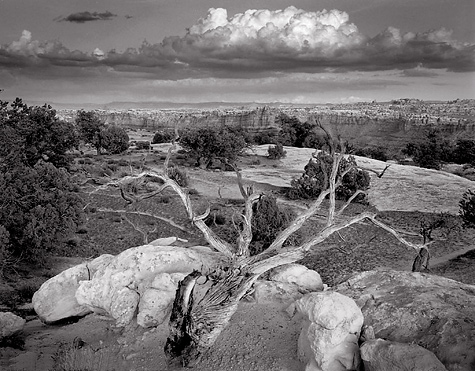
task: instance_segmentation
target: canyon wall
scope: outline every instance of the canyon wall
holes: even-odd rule
[[[384,104],[327,105],[308,107],[286,107],[264,106],[252,108],[222,108],[211,110],[195,108],[150,110],[146,109],[112,110],[95,110],[104,122],[116,124],[127,128],[154,131],[166,129],[202,126],[217,126],[221,125],[238,126],[254,133],[261,132],[279,132],[279,123],[278,116],[282,114],[297,118],[303,122],[316,117],[321,123],[351,142],[359,145],[384,146],[391,148],[403,148],[407,142],[422,138],[428,129],[435,128],[441,130],[448,139],[475,139],[475,101],[469,101],[462,104],[458,103],[418,104]],[[67,121],[74,121],[76,110],[60,110],[57,115]]]

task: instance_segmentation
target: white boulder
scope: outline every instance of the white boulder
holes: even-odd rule
[[[295,264],[288,264],[272,269],[269,275],[269,280],[279,282],[296,284],[302,292],[308,292],[323,291],[323,283],[319,273],[304,266],[303,265],[294,263]]]
[[[160,298],[160,304],[161,308],[167,308],[173,299],[178,280],[173,279],[173,289],[165,278],[164,273],[171,275],[175,273],[188,274],[195,270],[206,270],[217,265],[222,255],[197,249],[172,246],[162,246],[144,245],[129,249],[114,257],[108,265],[96,271],[91,280],[81,282],[76,292],[76,300],[82,305],[97,313],[106,314],[115,319],[118,326],[125,326],[137,315],[141,325],[159,323],[163,320],[165,314],[151,310],[151,304]],[[157,283],[156,279],[163,283],[167,282],[163,290]],[[150,290],[164,291],[162,295]],[[146,301],[140,304],[144,296]],[[142,314],[141,310],[146,310]]]
[[[99,269],[105,266],[112,260],[113,256],[105,254],[89,262],[83,263],[65,270],[42,284],[38,291],[35,292],[32,299],[33,306],[41,321],[48,323],[53,323],[66,318],[72,317],[83,316],[92,312],[89,308],[78,303],[75,297],[75,294],[80,282],[86,280],[90,280],[95,272]]]
[[[334,371],[355,370],[359,369],[360,361],[358,342],[364,319],[361,311],[353,299],[335,292],[324,291],[311,293],[296,301],[295,306],[296,311],[304,318],[298,344],[299,358],[306,363],[306,371]]]
[[[146,289],[140,297],[140,301],[138,306],[137,323],[141,326],[146,328],[156,326],[164,322],[171,312],[172,306],[175,296],[178,284],[186,275],[182,273],[175,273],[171,274],[163,273],[155,277],[150,287]]]

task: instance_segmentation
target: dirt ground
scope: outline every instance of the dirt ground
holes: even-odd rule
[[[167,365],[163,351],[168,331],[166,324],[148,330],[137,328],[117,329],[109,319],[96,315],[90,315],[75,322],[51,326],[42,324],[28,306],[15,305],[16,311],[28,320],[24,332],[14,343],[0,345],[0,370],[10,371],[57,370],[101,370],[105,371],[140,370],[179,370],[181,365]],[[203,371],[253,370],[258,371],[303,371],[306,366],[297,359],[297,341],[300,330],[300,319],[293,318],[276,306],[242,302],[238,310],[212,350],[201,358],[193,369]],[[355,215],[370,208],[379,212],[379,219],[406,233],[408,239],[420,243],[419,230],[421,220],[437,217],[437,212],[454,210],[453,200],[460,190],[474,184],[462,181],[442,187],[443,179],[453,181],[450,176],[408,171],[397,173],[397,166],[390,175],[391,179],[382,185],[375,185],[370,198],[372,205],[355,204],[349,207],[348,213]],[[410,270],[416,254],[403,246],[394,238],[370,223],[363,223],[334,235],[321,245],[326,251],[316,251],[301,262],[320,273],[325,283],[331,286],[353,272],[386,267],[401,270]],[[93,213],[85,227],[86,233],[77,236],[83,247],[82,255],[56,259],[49,268],[18,272],[17,282],[20,278],[33,285],[80,261],[86,257],[106,252],[117,253],[125,248],[142,243],[140,233],[131,233],[130,226],[113,213]],[[431,246],[431,272],[475,285],[475,247],[473,243],[475,234],[472,230],[460,229],[452,233],[436,235],[435,241]],[[288,174],[299,175],[308,158],[308,153],[299,153],[299,157],[290,155],[285,161],[269,161],[258,151],[244,158],[241,164],[245,184],[253,184],[255,191],[272,193],[278,196],[283,184],[288,184]],[[198,208],[205,208],[208,200],[229,209],[236,208],[236,204],[230,201],[241,198],[233,173],[195,169],[188,169],[191,186],[199,193],[191,198]],[[186,216],[175,212],[179,206],[173,197],[166,202],[159,203],[155,211],[180,226],[187,226]],[[158,231],[150,234],[150,239],[175,235],[192,241],[200,238],[199,234],[186,232],[164,221]],[[97,198],[98,207],[121,207],[121,200],[111,193]],[[316,217],[304,226],[301,235],[305,236],[315,231],[321,220]],[[306,207],[306,203],[280,199],[282,205],[298,210]],[[390,193],[396,190],[399,195],[392,204],[383,197],[383,190]],[[0,282],[0,293],[8,293],[9,282]],[[168,147],[158,148],[156,156],[163,156]],[[0,302],[0,310],[10,310],[10,306]],[[439,208],[435,209],[434,199],[439,199]],[[147,165],[153,169],[155,161]]]

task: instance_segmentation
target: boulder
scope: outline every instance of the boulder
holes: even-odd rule
[[[449,371],[468,370],[473,370],[475,366],[475,286],[462,283],[449,279],[429,274],[387,270],[378,270],[359,273],[334,288],[338,292],[353,298],[362,310],[365,320],[365,325],[373,327],[376,338],[383,338],[389,341],[418,344],[434,353]]]
[[[282,309],[286,308],[296,300],[302,298],[304,293],[301,292],[296,284],[271,281],[257,281],[254,285],[253,299],[259,304],[274,304]]]
[[[308,293],[308,292],[323,291],[323,283],[319,273],[304,266],[303,265],[294,263],[295,264],[288,264],[274,268],[270,271],[269,280],[279,282],[296,284],[302,291]]]
[[[360,309],[352,299],[336,292],[325,291],[308,294],[296,301],[295,308],[298,314],[303,317],[302,328],[298,342],[299,357],[306,365],[305,371],[334,371],[355,370],[359,369],[360,361],[358,342],[364,319]]]
[[[17,333],[22,331],[26,322],[26,320],[10,312],[0,312],[0,340],[7,338]]]
[[[118,326],[125,326],[137,315],[141,325],[160,323],[166,315],[162,313],[158,314],[150,308],[152,302],[159,300],[160,294],[154,291],[162,291],[155,279],[163,283],[166,281],[164,273],[171,275],[175,273],[187,274],[195,270],[206,270],[215,266],[222,259],[222,255],[200,249],[186,248],[174,246],[164,246],[144,245],[126,250],[113,258],[108,265],[96,271],[91,280],[81,281],[76,292],[76,298],[79,304],[97,313],[108,315],[115,319]],[[173,288],[167,282],[163,289],[164,293],[161,297],[159,305],[163,308],[168,308],[172,291],[176,290],[178,280],[173,280]],[[146,300],[143,304],[139,304],[145,294]]]
[[[432,352],[416,344],[408,344],[388,341],[381,339],[376,339],[365,342],[361,347],[361,358],[363,362],[365,371],[418,371],[422,370],[427,371],[448,371]]]
[[[175,273],[171,274],[163,273],[156,276],[152,282],[151,286],[144,291],[140,298],[137,317],[137,323],[141,326],[145,328],[156,326],[163,323],[168,317],[171,312],[172,306],[175,296],[178,284],[186,275],[182,273]]]
[[[80,282],[86,280],[90,280],[96,271],[105,266],[112,260],[113,255],[105,254],[89,262],[85,262],[65,270],[42,284],[38,291],[35,292],[32,298],[33,307],[40,320],[46,323],[53,323],[66,318],[82,316],[92,312],[89,308],[78,303],[75,297],[75,294]]]

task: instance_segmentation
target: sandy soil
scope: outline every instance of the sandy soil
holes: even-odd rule
[[[53,357],[59,358],[63,370],[100,370],[104,371],[139,370],[172,370],[181,369],[180,365],[167,365],[163,350],[168,331],[166,324],[151,330],[137,328],[117,329],[110,320],[96,315],[89,315],[76,323],[59,326],[46,326],[34,317],[30,317],[25,329],[25,349],[0,348],[0,369],[7,371],[51,370],[55,363]],[[297,358],[297,340],[300,329],[300,320],[291,317],[274,305],[261,305],[243,302],[228,327],[222,334],[215,347],[194,366],[194,370],[207,371],[248,370],[261,371],[301,371],[306,367]],[[383,178],[379,179],[374,174],[368,200],[380,211],[397,211],[458,212],[458,202],[468,187],[474,188],[475,183],[451,174],[422,169],[409,166],[391,165]],[[304,165],[311,156],[312,149],[287,149],[287,157],[279,161],[265,161],[267,146],[255,147],[245,159],[242,174],[245,183],[252,183],[256,191],[267,191],[289,186],[291,178],[300,175]],[[189,174],[194,188],[202,195],[217,197],[219,192],[223,198],[241,198],[233,173],[190,170]],[[372,238],[366,230],[360,234],[361,241],[352,241],[357,260],[360,246],[373,244],[375,249],[385,240]],[[380,161],[357,158],[357,163],[380,172],[386,165]],[[413,257],[398,255],[394,252],[387,256],[388,264],[406,263]],[[341,238],[331,241],[337,248],[344,245],[348,239],[343,232]],[[326,264],[325,255],[319,257],[315,264]],[[168,145],[160,145],[156,150],[166,152]],[[464,245],[454,246],[455,250],[471,248]],[[437,256],[441,263],[447,260],[447,256]],[[347,259],[349,254],[341,252],[342,259]],[[80,349],[73,349],[73,343],[80,345]],[[355,260],[355,264],[362,265],[364,261]],[[68,264],[62,259],[62,269]],[[452,250],[447,254],[458,254]],[[59,346],[63,352],[57,353]],[[303,207],[296,202],[295,206]]]

